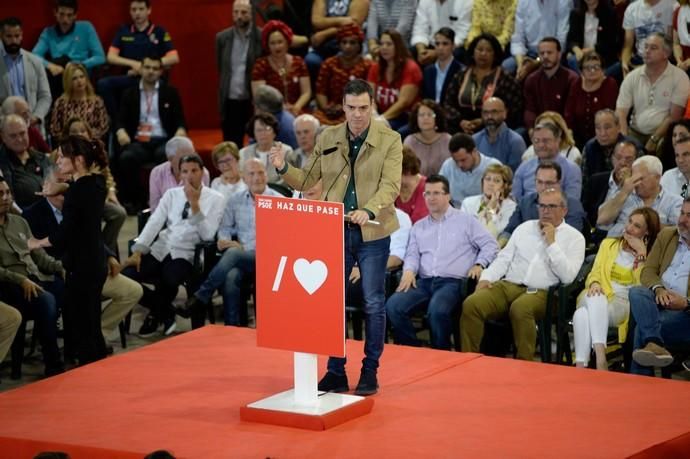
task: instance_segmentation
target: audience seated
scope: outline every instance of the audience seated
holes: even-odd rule
[[[12,192],[15,202],[21,209],[40,199],[37,193],[41,191],[43,178],[51,166],[48,156],[33,149],[29,146],[28,128],[24,119],[17,115],[7,115],[0,120],[0,138],[3,144],[0,148],[0,170]]]
[[[622,26],[625,32],[625,36],[621,56],[621,63],[624,78],[635,67],[642,65],[646,50],[646,41],[654,32],[671,37],[673,12],[676,1],[672,0],[643,0],[631,2],[625,10]],[[669,48],[669,56],[671,51]]]
[[[570,13],[566,50],[568,51],[567,57],[568,65],[571,70],[577,71],[584,67],[583,56],[589,52],[596,52],[599,56],[603,74],[619,79],[623,79],[620,73],[619,56],[622,46],[620,39],[620,26],[614,10],[609,0],[582,0]]]
[[[409,314],[415,310],[425,310],[428,317],[432,348],[450,350],[450,337],[452,329],[453,313],[458,310],[460,301],[464,299],[461,295],[461,283],[464,278],[478,279],[482,272],[494,259],[498,250],[495,239],[474,217],[450,205],[450,192],[448,180],[443,176],[431,175],[425,184],[424,197],[430,212],[428,216],[413,225],[405,256],[402,277],[396,291],[386,302],[386,311],[392,327],[396,344],[420,346]]]
[[[606,351],[607,336],[609,327],[616,327],[628,321],[630,306],[628,294],[631,287],[640,284],[639,276],[647,256],[655,241],[660,228],[659,216],[652,208],[638,208],[630,214],[625,230],[621,237],[604,239],[600,246],[592,268],[585,282],[585,290],[579,295],[578,306],[573,317],[573,327],[575,350],[575,363],[577,367],[587,367],[590,356],[590,350],[594,350],[597,370],[608,370]]]
[[[419,172],[421,163],[415,152],[408,145],[403,145],[402,174],[399,196],[395,200],[395,207],[405,212],[410,218],[413,224],[419,220],[427,216],[429,212],[424,195],[425,185],[427,177]]]
[[[690,334],[690,317],[687,298],[689,278],[684,266],[687,256],[687,247],[690,242],[690,198],[685,198],[677,219],[677,226],[668,227],[661,230],[649,254],[641,275],[641,286],[631,288],[629,295],[632,315],[636,323],[632,357],[631,374],[654,375],[654,367],[665,367],[673,362],[673,357],[664,347],[676,344],[687,345]]]
[[[663,175],[660,183],[663,190],[667,193],[678,195],[684,198],[690,195],[688,188],[690,181],[690,137],[683,137],[677,141],[674,148],[677,167],[667,170]]]
[[[399,33],[395,30],[389,30],[383,32],[380,38],[379,59],[371,65],[367,79],[374,89],[375,95],[374,99],[377,111],[389,124],[392,129],[398,130],[408,123],[408,113],[418,98],[419,88],[422,77],[420,67],[409,57],[409,53]]]
[[[96,67],[105,63],[105,56],[103,48],[95,29],[90,21],[77,21],[78,5],[78,0],[56,0],[55,4],[54,13],[56,24],[44,28],[32,52],[42,59],[47,71],[48,78],[53,99],[57,99],[63,93],[63,83],[62,74],[69,62],[81,64],[90,72]]]
[[[162,68],[162,60],[156,56],[148,56],[143,59],[141,67],[142,78],[138,86],[127,89],[122,96],[120,111],[116,126],[117,141],[122,150],[117,161],[118,165],[121,200],[126,204],[138,209],[146,200],[139,172],[140,168],[147,163],[161,164],[165,159],[165,144],[172,136],[186,136],[186,124],[182,106],[178,91],[161,80]]]
[[[212,160],[215,167],[220,172],[220,176],[214,178],[211,184],[211,188],[221,193],[227,199],[235,193],[246,190],[246,184],[242,179],[239,167],[240,159],[238,146],[231,142],[226,141],[215,146],[212,152]]]
[[[16,307],[25,318],[29,315],[34,317],[45,366],[45,375],[50,376],[64,371],[57,340],[57,302],[61,301],[64,288],[63,278],[64,271],[60,262],[46,254],[43,249],[29,250],[28,243],[31,233],[28,223],[21,217],[8,212],[12,205],[12,193],[5,179],[0,176],[0,230],[2,234],[0,241],[0,299]]]
[[[298,147],[285,158],[288,163],[293,166],[299,168],[303,167],[307,162],[314,150],[316,142],[316,138],[319,132],[320,126],[319,120],[313,116],[308,114],[302,114],[295,119],[294,124],[294,132],[297,139]]]
[[[197,155],[188,155],[180,159],[180,174],[184,185],[167,190],[132,247],[132,254],[123,264],[122,274],[140,283],[153,283],[153,289],[143,284],[144,293],[140,304],[150,310],[139,332],[140,337],[148,337],[156,333],[162,323],[164,336],[170,334],[176,329],[175,314],[171,304],[177,295],[179,286],[188,280],[192,274],[195,245],[202,241],[213,241],[223,212],[224,196],[202,184],[203,163]]]
[[[436,56],[435,62],[426,65],[423,69],[423,78],[421,87],[423,99],[430,99],[440,104],[444,102],[449,84],[453,81],[456,74],[464,66],[453,56],[453,51],[455,32],[450,27],[443,27],[437,31],[434,37],[434,41]]]
[[[683,198],[678,194],[674,194],[662,189],[660,182],[662,174],[662,165],[658,158],[650,155],[646,155],[636,159],[632,166],[632,174],[630,178],[623,181],[619,191],[611,198],[606,201],[599,207],[597,225],[604,225],[613,224],[608,233],[608,237],[618,237],[623,234],[624,228],[632,211],[640,207],[652,207],[659,215],[662,225],[675,225],[682,206]]]
[[[270,150],[274,145],[279,128],[276,120],[274,116],[270,114],[257,114],[251,118],[247,127],[247,133],[256,140],[256,143],[252,143],[240,150],[240,166],[243,170],[243,165],[248,159],[253,158],[257,159],[264,164],[264,168],[267,175],[268,182],[273,183],[282,183],[282,178],[274,168],[269,165],[269,154]],[[292,154],[292,148],[288,145],[281,143],[281,147],[284,149],[286,157]]]
[[[102,291],[102,297],[112,300],[102,312],[100,318],[102,334],[106,340],[114,333],[118,325],[140,300],[143,294],[142,287],[136,282],[120,274],[121,267],[118,261],[119,255],[106,246],[108,273]],[[46,196],[26,209],[22,215],[27,221],[35,238],[40,239],[53,236],[57,233],[59,224],[62,220],[62,213],[64,201],[64,193]],[[44,189],[48,189],[63,181],[57,171],[53,171],[46,177]],[[47,254],[56,259],[62,259],[65,251],[50,247],[45,249]]]
[[[590,225],[596,228],[593,235],[595,241],[599,241],[605,237],[612,224],[597,224],[599,209],[603,203],[611,200],[621,189],[627,180],[631,182],[627,186],[632,187],[632,165],[639,155],[640,151],[635,143],[627,140],[622,140],[616,143],[610,158],[611,170],[605,170],[595,173],[588,177],[587,184],[583,189],[582,202],[587,214]]]
[[[51,113],[49,132],[54,139],[59,140],[69,120],[77,117],[82,119],[90,125],[92,137],[103,141],[109,129],[109,118],[102,99],[96,95],[89,79],[87,69],[83,64],[75,63],[67,63],[62,73],[63,93],[55,101]]]
[[[518,168],[522,160],[522,156],[526,149],[525,142],[521,135],[507,126],[506,122],[507,110],[504,101],[498,97],[491,97],[483,101],[481,113],[483,129],[475,133],[473,137],[478,149],[488,156],[495,158],[512,169],[513,173]]]
[[[118,245],[117,241],[119,236],[120,231],[127,217],[127,211],[120,203],[117,197],[117,190],[115,181],[110,167],[108,166],[103,171],[106,180],[107,194],[102,217],[104,222],[103,229],[103,237],[105,245],[115,254],[119,257]],[[90,140],[94,138],[90,127],[88,123],[80,118],[76,117],[71,119],[67,122],[60,138],[67,139],[70,135],[75,136],[81,136]]]
[[[161,199],[167,190],[176,187],[184,185],[179,167],[181,159],[186,156],[191,155],[197,156],[193,143],[188,137],[176,136],[165,142],[165,155],[168,160],[152,168],[149,178],[149,195],[148,206],[151,212],[156,209]],[[204,166],[202,182],[207,187],[210,181],[210,173]]]
[[[570,88],[564,114],[565,121],[572,128],[576,146],[581,147],[595,135],[595,114],[604,109],[614,109],[618,92],[618,85],[613,78],[604,74],[602,58],[594,51],[587,51],[580,60],[580,64],[582,72],[580,76]]]
[[[0,107],[0,116],[6,116],[12,114],[16,114],[23,118],[28,126],[29,144],[31,148],[44,153],[49,153],[51,149],[41,133],[41,131],[31,124],[32,115],[28,104],[24,98],[20,96],[11,96],[6,98]]]
[[[581,195],[582,181],[580,168],[573,162],[567,159],[563,155],[559,154],[560,146],[565,135],[564,131],[556,124],[550,121],[545,121],[535,126],[532,135],[532,143],[536,157],[529,159],[520,165],[516,171],[513,184],[513,195],[518,202],[525,194],[535,191],[535,173],[539,162],[547,159],[555,162],[561,167],[562,189],[568,197],[579,200]]]
[[[483,174],[481,194],[468,197],[462,201],[462,210],[476,217],[495,239],[503,232],[516,208],[516,204],[510,195],[512,184],[512,170],[506,165],[493,164],[487,167]]]
[[[0,21],[1,39],[4,50],[2,53],[3,59],[0,59],[0,103],[10,96],[19,96],[28,102],[31,113],[31,120],[30,125],[41,129],[47,115],[51,107],[52,99],[45,69],[40,58],[22,48],[22,42],[23,34],[21,21],[15,17],[9,17]]]
[[[416,59],[421,66],[429,65],[436,59],[436,53],[433,44],[433,37],[436,32],[443,27],[450,27],[455,33],[454,46],[456,58],[462,59],[463,49],[471,24],[472,16],[472,0],[420,0],[417,6],[412,32],[411,44],[415,51]]]
[[[512,234],[518,226],[527,221],[537,219],[539,215],[538,199],[540,194],[547,189],[551,189],[562,190],[562,170],[558,163],[551,160],[544,160],[538,163],[535,175],[535,191],[527,194],[519,199],[516,207],[502,233],[500,233],[498,239],[501,247],[505,246]],[[586,215],[582,205],[578,199],[566,195],[567,211],[564,218],[567,224],[581,232],[585,231],[585,221]]]
[[[675,153],[675,147],[679,140],[686,137],[690,137],[690,119],[684,118],[670,124],[663,141],[662,148],[662,152],[660,158],[662,162],[664,170],[666,171],[676,166]]]
[[[305,109],[311,98],[311,84],[306,65],[301,57],[287,53],[293,35],[292,30],[282,21],[272,20],[264,25],[261,34],[262,46],[267,55],[256,59],[252,72],[251,85],[252,93],[256,98],[257,89],[263,85],[268,85],[277,89],[284,97],[285,109],[294,115],[298,115]]]
[[[544,111],[535,120],[535,125],[546,123],[552,123],[558,127],[562,133],[559,145],[559,155],[580,166],[582,159],[582,155],[573,138],[571,130],[562,115],[553,111]],[[530,145],[525,151],[522,156],[522,161],[524,162],[535,157],[535,149],[534,145]]]
[[[240,325],[240,306],[242,281],[255,274],[256,246],[255,196],[259,195],[282,196],[267,186],[268,182],[265,161],[252,157],[242,163],[243,180],[247,185],[247,190],[232,195],[222,211],[224,212],[222,221],[218,230],[218,249],[225,252],[198,289],[188,301],[183,309],[177,311],[183,316],[188,316],[199,310],[205,311],[206,305],[210,303],[215,290],[222,288],[225,325]]]
[[[632,71],[623,81],[615,107],[621,123],[621,132],[637,139],[649,154],[656,154],[661,140],[663,139],[670,123],[681,118],[690,93],[690,81],[686,73],[673,65],[668,60],[671,55],[671,43],[663,34],[655,32],[647,36],[644,42],[644,64]],[[632,110],[634,113],[629,126],[627,120]],[[647,4],[644,0],[638,4]],[[637,1],[630,8],[636,7]]]
[[[384,30],[395,29],[400,33],[405,43],[410,43],[413,25],[416,13],[417,0],[397,0],[393,2],[388,0],[370,0],[366,25],[368,50],[372,57],[376,58],[378,55],[378,38]]]
[[[449,140],[449,149],[451,157],[444,161],[439,173],[449,180],[453,207],[460,208],[462,201],[467,197],[480,194],[482,189],[482,178],[487,167],[493,164],[501,164],[498,160],[486,156],[477,149],[472,137],[466,134],[456,134]]]
[[[256,90],[254,100],[254,115],[268,114],[272,115],[276,120],[278,124],[277,133],[275,140],[286,144],[292,148],[297,148],[298,144],[294,131],[294,127],[295,115],[285,108],[283,95],[274,87],[267,85],[263,85]],[[249,137],[254,137],[250,133]]]
[[[232,5],[233,26],[219,32],[215,39],[215,54],[219,77],[219,106],[223,136],[223,140],[232,142],[241,147],[244,143],[245,126],[252,114],[251,73],[256,59],[260,57],[262,52],[261,43],[261,32],[254,22],[252,6],[250,0],[235,0]]]
[[[149,0],[129,0],[129,12],[132,20],[132,24],[124,24],[119,27],[107,52],[106,60],[109,65],[119,69],[123,74],[101,78],[97,85],[97,92],[103,99],[111,119],[115,118],[120,111],[119,106],[120,99],[124,90],[137,85],[139,77],[143,77],[143,62],[145,57],[153,55],[161,56],[160,60],[163,68],[167,69],[180,62],[178,53],[173,44],[171,36],[168,31],[159,25],[150,22],[151,6]]]
[[[9,350],[18,329],[22,321],[21,313],[13,307],[2,302],[0,302],[0,363],[2,363]]]
[[[581,233],[563,221],[567,211],[567,197],[562,191],[549,189],[539,195],[539,219],[527,221],[516,228],[506,247],[500,251],[493,263],[482,272],[475,292],[464,301],[460,323],[460,329],[463,352],[479,352],[486,320],[498,320],[509,317],[511,323],[518,359],[533,360],[537,335],[536,320],[543,318],[546,309],[547,289],[559,283],[568,284],[574,280],[584,260],[585,240]],[[543,330],[544,334],[551,330]]]
[[[482,34],[495,35],[503,50],[509,49],[509,45],[514,31],[515,21],[515,17],[518,0],[474,0],[472,8],[472,17],[471,26],[466,41],[466,47],[478,36]]]
[[[345,119],[342,104],[343,87],[351,79],[366,79],[372,62],[362,57],[362,50],[364,35],[358,25],[348,25],[338,28],[337,41],[339,45],[340,51],[337,55],[327,58],[320,67],[316,81],[316,94],[315,98],[318,109],[314,112],[314,116],[324,125],[333,125],[341,123]]]
[[[630,137],[626,137],[621,133],[619,118],[615,111],[610,109],[603,109],[596,112],[594,119],[594,125],[595,135],[584,145],[581,165],[583,178],[586,182],[595,174],[603,172],[608,172],[612,170],[612,156],[616,145],[624,140],[631,141]]]
[[[369,0],[334,1],[330,0],[313,0],[311,13],[312,35],[310,40],[312,48],[305,58],[312,80],[315,80],[319,72],[319,68],[325,59],[336,55],[339,50],[339,44],[336,36],[340,27],[354,25],[362,28],[367,18],[369,7]]]
[[[467,55],[468,67],[459,71],[449,85],[444,102],[444,107],[448,114],[449,129],[451,133],[462,132],[470,135],[480,130],[482,126],[481,112],[484,101],[493,96],[499,97],[510,107],[507,115],[508,123],[513,126],[518,125],[523,106],[521,88],[517,81],[500,67],[503,52],[499,43],[494,36],[481,34],[468,45]]]
[[[451,136],[447,133],[445,113],[439,105],[431,100],[425,99],[416,104],[410,115],[409,124],[409,134],[404,141],[404,145],[410,147],[416,154],[420,161],[420,173],[426,177],[438,173],[444,161],[450,157],[448,146]]]
[[[518,81],[523,81],[532,72],[540,66],[538,46],[542,39],[546,37],[556,37],[560,47],[565,47],[567,35],[569,28],[569,17],[573,3],[569,0],[553,0],[546,2],[539,0],[518,0],[514,21],[515,25],[513,34],[510,41],[510,57],[503,62],[503,66],[510,74],[515,74]]]
[[[673,54],[677,66],[682,70],[687,72],[690,68],[690,32],[684,24],[690,23],[690,5],[687,0],[678,0],[679,7],[674,9],[672,18],[673,40]]]
[[[524,117],[524,126],[530,130],[534,125],[536,117],[545,111],[553,111],[563,115],[570,96],[570,91],[578,78],[574,72],[561,65],[561,42],[553,37],[545,37],[539,41],[538,48],[540,63],[539,69],[525,78],[524,86],[524,98],[525,102]]]

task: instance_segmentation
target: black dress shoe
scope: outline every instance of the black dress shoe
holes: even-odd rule
[[[359,381],[354,392],[355,395],[364,396],[372,395],[377,393],[378,388],[377,375],[375,370],[366,369],[362,369]]]
[[[318,385],[318,391],[325,392],[333,392],[335,393],[348,392],[349,390],[348,380],[346,375],[337,375],[329,371],[321,380]]]
[[[175,307],[175,313],[180,316],[184,318],[189,318],[197,312],[206,309],[207,305],[197,298],[197,297],[193,296],[187,300],[184,305],[179,306]]]
[[[45,371],[45,377],[49,377],[66,372],[63,365],[60,361],[59,363],[51,364],[50,366],[46,366]]]

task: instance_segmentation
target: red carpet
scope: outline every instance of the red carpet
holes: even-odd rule
[[[321,433],[245,422],[239,420],[239,406],[290,388],[293,356],[288,352],[256,348],[254,330],[211,326],[0,395],[0,458],[29,458],[41,450],[67,450],[73,458],[139,458],[155,449],[166,448],[181,458],[292,457],[509,457],[600,458],[623,457],[681,457],[690,454],[690,386],[684,382],[576,370],[571,368],[464,354],[387,345],[379,378],[382,386],[371,414]],[[362,342],[348,342],[350,384],[356,384],[362,352]]]

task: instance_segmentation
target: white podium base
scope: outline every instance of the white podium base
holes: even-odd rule
[[[360,416],[368,414],[372,409],[374,402],[372,398],[368,398],[346,394],[326,393],[320,393],[316,404],[302,404],[296,403],[294,390],[289,390],[249,404],[240,408],[240,419],[247,421],[294,427],[312,430],[325,430]]]
[[[296,403],[294,390],[289,390],[249,404],[248,407],[253,408],[280,411],[309,415],[324,415],[347,406],[358,402],[365,399],[363,397],[345,394],[329,393],[320,393],[316,405],[308,405]]]

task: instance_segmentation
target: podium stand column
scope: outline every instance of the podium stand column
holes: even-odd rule
[[[294,396],[296,405],[314,406],[318,404],[317,381],[317,355],[308,353],[294,352]]]

